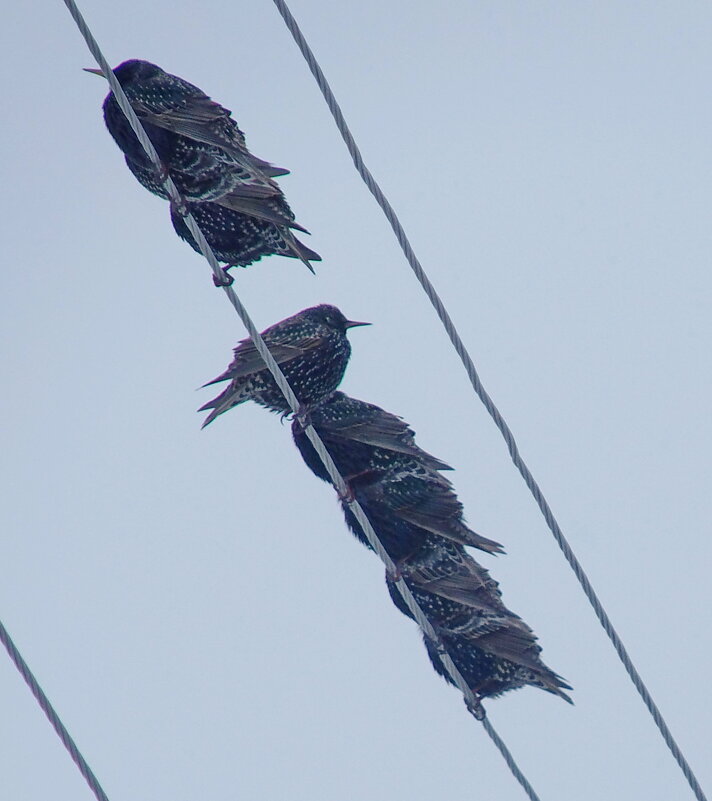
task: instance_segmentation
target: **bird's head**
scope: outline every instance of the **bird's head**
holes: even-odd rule
[[[135,82],[148,80],[164,72],[160,67],[147,61],[136,59],[132,59],[121,63],[113,71],[120,84],[124,86]],[[98,75],[103,77],[101,70],[93,68],[84,68],[87,72]]]
[[[348,320],[338,308],[327,304],[323,304],[308,310],[308,314],[314,322],[322,323],[338,331],[344,333],[350,328],[371,325],[371,323],[354,321]]]

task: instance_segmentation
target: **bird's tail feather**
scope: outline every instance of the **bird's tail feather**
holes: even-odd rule
[[[216,397],[199,408],[198,412],[212,410],[203,423],[201,428],[205,427],[217,417],[235,406],[245,402],[248,397],[242,396],[239,392],[235,392],[231,387],[229,387]]]
[[[481,536],[475,532],[468,529],[469,533],[469,537],[465,544],[466,544],[484,551],[491,554],[504,554],[505,552],[504,548],[500,543]]]
[[[288,243],[292,252],[283,254],[291,258],[297,258],[301,260],[313,274],[315,272],[309,261],[321,261],[321,256],[317,253],[309,248],[294,237],[289,237]]]

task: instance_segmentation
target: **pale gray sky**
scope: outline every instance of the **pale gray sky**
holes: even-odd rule
[[[386,596],[380,564],[346,531],[333,492],[307,472],[280,421],[257,407],[235,408],[203,432],[195,409],[211,395],[193,389],[223,370],[243,329],[198,255],[173,235],[166,203],[146,193],[130,175],[101,118],[104,83],[80,71],[93,62],[61,2],[6,8],[0,51],[5,76],[2,334],[6,381],[0,405],[5,426],[0,527],[0,614],[112,799],[323,801],[524,797],[483,731],[465,714],[459,694],[433,673],[414,625],[397,613]],[[710,659],[710,412],[712,137],[712,6],[696,2],[451,3],[293,0],[292,7],[330,79],[369,165],[389,195],[551,504],[703,785],[712,786],[707,672]],[[140,56],[192,81],[232,110],[255,153],[293,171],[279,183],[324,260],[313,278],[299,262],[273,257],[237,274],[236,288],[261,328],[316,302],[329,302],[374,326],[351,333],[354,354],[342,389],[402,415],[416,428],[420,445],[458,468],[452,476],[473,528],[507,545],[506,557],[480,559],[500,582],[505,600],[539,634],[546,662],[573,683],[575,708],[531,688],[488,703],[488,713],[544,801],[638,798],[654,801],[693,798],[557,548],[409,270],[383,217],[357,177],[315,85],[271,2],[87,2],[81,5],[111,64]],[[0,740],[4,796],[20,801],[90,798],[89,791],[7,658],[0,654]]]

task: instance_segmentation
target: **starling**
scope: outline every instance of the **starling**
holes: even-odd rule
[[[436,470],[451,470],[448,465],[424,451],[416,445],[414,432],[401,418],[373,404],[355,399],[337,390],[324,401],[310,411],[308,419],[324,443],[339,471],[348,483],[351,478],[375,471],[383,471],[414,458],[427,467]],[[322,480],[329,481],[328,473],[305,433],[301,421],[296,418],[292,424],[293,438],[307,466]]]
[[[302,406],[307,409],[331,394],[342,379],[352,350],[346,336],[347,329],[370,324],[347,320],[339,309],[330,305],[322,304],[302,311],[266,329],[262,335],[271,353],[283,371]],[[248,400],[252,400],[272,411],[289,414],[291,409],[250,339],[240,341],[234,351],[234,359],[225,372],[205,385],[226,381],[230,381],[229,386],[218,396],[201,407],[198,411],[212,410],[204,422],[203,427],[229,409]]]
[[[380,471],[372,471],[349,480],[348,487],[353,498],[359,502],[387,553],[397,563],[423,546],[431,534],[462,544],[469,545],[490,553],[502,553],[504,548],[498,543],[481,536],[467,527],[462,518],[462,506],[454,492],[451,483],[437,472],[424,466],[413,458],[404,462],[399,459],[396,467]],[[368,540],[348,505],[348,499],[342,499],[342,505],[348,526],[360,541],[368,546]]]
[[[368,540],[348,505],[348,501],[356,499],[363,508],[382,544],[391,557],[397,561],[418,548],[430,532],[459,543],[471,545],[492,553],[503,552],[500,544],[476,534],[464,524],[462,507],[449,481],[437,472],[451,467],[421,449],[415,444],[414,433],[402,419],[374,405],[359,401],[336,391],[332,396],[310,408],[307,418],[324,442],[349,490],[349,497],[341,500],[347,524],[359,540],[368,546]],[[330,480],[327,472],[305,434],[302,420],[296,419],[291,426],[294,440],[307,466],[322,480]]]
[[[381,504],[370,503],[368,497],[358,491],[354,491],[354,497],[359,503],[367,517],[381,544],[392,560],[398,563],[403,560],[414,551],[421,547],[427,538],[427,532],[393,514]],[[346,500],[342,498],[341,505],[345,520],[348,527],[354,535],[362,544],[371,549],[369,541]]]
[[[172,178],[179,191],[188,201],[217,203],[229,209],[277,225],[294,256],[305,261],[296,242],[289,234],[289,228],[305,230],[294,222],[294,216],[274,178],[289,172],[255,156],[247,149],[244,135],[231,116],[230,111],[212,100],[197,87],[149,62],[136,59],[125,61],[113,70],[157,152],[165,171],[158,171],[143,149],[111,92],[106,97],[103,107],[107,128],[123,153],[128,167],[145,188],[163,198],[168,197],[163,184],[166,172]],[[227,235],[233,241],[235,234],[229,227]],[[242,249],[233,242],[230,250]],[[93,73],[102,75],[99,70],[88,69]]]
[[[523,650],[518,632],[509,632],[506,628],[489,636],[486,646],[483,640],[475,644],[461,637],[445,635],[441,637],[444,646],[468,685],[479,699],[499,696],[508,691],[528,686],[533,686],[556,695],[569,703],[574,703],[564,690],[573,689],[539,659],[540,648],[536,643]],[[445,678],[448,683],[453,683],[441,660],[439,647],[424,636],[424,642],[431,662],[437,673]]]
[[[247,266],[264,256],[277,255],[300,259],[311,269],[310,261],[320,261],[321,257],[297,239],[288,227],[232,210],[213,202],[200,203],[188,203],[187,208],[204,234],[217,259],[227,263],[226,270],[236,266],[241,267]],[[171,208],[171,218],[176,233],[196,251],[200,251],[181,214]]]
[[[438,633],[445,647],[470,687],[479,698],[498,696],[504,692],[528,685],[535,686],[559,696],[571,703],[571,699],[562,690],[572,688],[542,662],[539,655],[541,650],[531,629],[520,618],[505,607],[497,584],[481,566],[467,554],[463,547],[438,537],[430,537],[419,550],[398,563],[399,574],[407,583],[419,605]],[[443,665],[437,645],[426,637],[425,642],[431,662],[438,673],[451,681]],[[412,618],[411,613],[397,589],[393,577],[387,576],[388,589],[394,603],[401,612]]]
[[[357,500],[374,513],[377,518],[383,520],[386,526],[404,523],[421,531],[418,541],[427,533],[432,533],[451,541],[475,547],[490,553],[502,553],[504,548],[498,543],[480,536],[465,525],[463,518],[463,507],[453,489],[451,482],[438,472],[425,466],[413,458],[382,472],[371,472],[351,478],[348,485]]]

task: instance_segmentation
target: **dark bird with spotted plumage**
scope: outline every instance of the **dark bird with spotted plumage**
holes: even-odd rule
[[[412,428],[400,418],[375,405],[352,398],[341,392],[336,392],[310,409],[306,420],[312,424],[324,443],[348,487],[350,497],[341,499],[347,525],[361,542],[370,547],[367,538],[348,505],[349,499],[356,499],[363,508],[386,551],[396,561],[418,548],[431,532],[459,543],[471,545],[491,553],[503,552],[501,544],[479,535],[466,526],[463,519],[463,508],[450,483],[439,471],[452,469],[448,465],[417,446]],[[329,475],[304,432],[304,423],[298,417],[292,424],[293,439],[307,466],[322,480],[329,482]]]
[[[371,324],[348,320],[339,309],[331,305],[323,304],[302,311],[266,329],[262,335],[271,353],[282,370],[305,411],[331,394],[342,380],[351,352],[351,347],[346,335],[349,328]],[[232,407],[251,400],[277,413],[289,414],[291,409],[250,339],[244,339],[235,347],[233,361],[221,375],[203,386],[230,380],[229,386],[221,394],[201,407],[199,411],[212,410],[204,422],[203,427]]]
[[[399,462],[407,462],[414,458],[427,467],[436,470],[452,470],[450,466],[421,449],[415,442],[415,433],[404,420],[374,404],[355,399],[340,391],[336,391],[321,403],[311,409],[308,418],[325,445],[335,463],[338,470],[347,482],[352,478],[390,469]],[[295,418],[292,424],[292,432],[295,443],[309,469],[322,480],[330,481],[327,471],[306,435],[301,421]]]
[[[113,71],[156,150],[163,166],[186,201],[203,203],[214,202],[226,208],[276,227],[288,249],[311,269],[312,252],[296,241],[290,229],[306,230],[294,222],[294,215],[274,177],[288,174],[288,170],[276,166],[253,155],[247,148],[244,135],[231,116],[231,111],[214,101],[199,88],[147,61],[132,59],[117,66]],[[164,175],[154,165],[144,151],[113,95],[110,91],[103,104],[104,118],[109,131],[124,155],[128,168],[146,189],[163,198],[168,197],[163,185]],[[240,252],[242,248],[234,244],[227,250]],[[216,215],[212,235],[221,219]],[[264,252],[268,248],[269,236],[262,245]],[[101,70],[86,70],[101,76]],[[233,238],[240,226],[232,229]],[[179,216],[183,210],[173,209]]]
[[[419,549],[431,534],[462,545],[468,545],[493,554],[504,553],[502,545],[471,530],[464,522],[462,505],[449,481],[437,471],[427,467],[415,458],[404,460],[399,457],[393,467],[382,470],[373,470],[350,478],[347,485],[353,497],[362,507],[384,547],[394,561],[398,562]],[[357,538],[368,545],[365,535],[348,506],[347,499],[341,499],[347,523]]]
[[[300,259],[310,267],[309,261],[321,261],[321,256],[301,243],[289,230],[272,222],[232,210],[213,202],[187,203],[187,209],[193,216],[218,260],[227,263],[223,270],[228,270],[232,267],[246,267],[264,256],[277,255]],[[188,228],[183,215],[171,208],[171,218],[175,232],[196,251],[200,250]]]
[[[405,580],[419,605],[432,624],[463,677],[478,698],[495,697],[505,692],[530,685],[555,694],[572,704],[564,689],[572,689],[560,676],[549,669],[540,658],[541,649],[531,628],[502,602],[498,583],[458,544],[434,535],[427,538],[419,548],[398,563],[398,575]],[[437,646],[427,638],[423,638],[434,669],[451,683],[451,679],[443,665]],[[395,578],[386,574],[388,589],[395,606],[412,620],[412,615],[395,585]]]
[[[503,551],[500,545],[477,534],[465,525],[462,506],[449,481],[439,473],[452,468],[416,445],[414,432],[405,421],[377,406],[336,391],[310,410],[306,418],[293,419],[292,436],[308,468],[322,480],[329,482],[329,476],[303,429],[310,422],[324,443],[348,487],[349,498],[340,498],[347,524],[358,539],[369,547],[368,539],[349,506],[349,500],[357,499],[385,550],[396,563],[397,576],[405,580],[478,700],[531,684],[570,701],[564,690],[571,688],[539,659],[541,650],[531,629],[503,604],[497,582],[466,552],[465,544],[494,554]],[[396,577],[387,575],[388,589],[397,608],[412,619],[412,615],[395,585]],[[440,657],[438,646],[426,639],[427,652],[436,671],[451,681]]]

